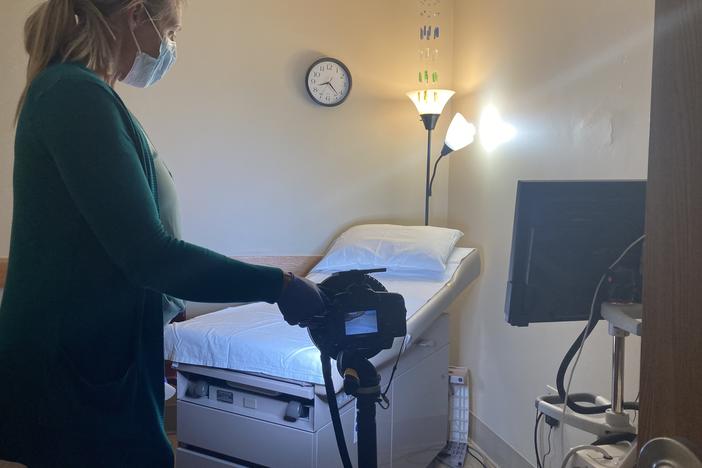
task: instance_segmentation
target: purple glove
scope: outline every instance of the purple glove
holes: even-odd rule
[[[299,325],[303,326],[307,321],[316,316],[321,316],[325,314],[326,309],[325,305],[326,301],[324,295],[315,283],[305,278],[300,278],[290,273],[286,273],[287,276],[283,290],[280,297],[277,302],[279,308],[286,322],[291,325]]]

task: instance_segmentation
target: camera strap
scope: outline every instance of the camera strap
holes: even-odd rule
[[[340,415],[331,373],[331,356],[320,354],[324,382],[327,402],[329,407],[337,445],[344,468],[353,468],[351,462],[343,431]]]

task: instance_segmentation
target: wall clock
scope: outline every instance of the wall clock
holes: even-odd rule
[[[340,61],[333,58],[326,57],[318,60],[313,63],[308,70],[306,77],[306,88],[308,93],[315,103],[328,107],[333,107],[342,104],[347,98],[351,90],[352,84],[352,78],[349,69]]]

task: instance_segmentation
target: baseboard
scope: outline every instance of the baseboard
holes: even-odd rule
[[[493,463],[501,468],[533,468],[533,465],[528,461],[511,446],[494,432],[484,423],[471,412],[469,425],[470,429],[470,437],[480,449],[486,453]]]

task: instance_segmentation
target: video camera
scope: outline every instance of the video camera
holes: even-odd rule
[[[329,300],[326,315],[314,318],[307,325],[310,337],[322,354],[335,358],[343,351],[352,351],[365,358],[371,358],[384,349],[391,349],[395,337],[404,337],[406,333],[406,310],[403,297],[399,294],[388,292],[384,286],[369,274],[387,271],[384,268],[371,270],[354,270],[335,273],[318,285]]]
[[[406,310],[404,299],[400,294],[388,292],[382,284],[370,275],[374,273],[385,272],[385,268],[369,270],[354,270],[335,273],[319,284],[319,288],[329,301],[324,314],[312,318],[301,325],[307,327],[311,339],[320,352],[326,396],[342,463],[345,468],[353,468],[344,436],[331,373],[331,359],[337,359],[337,369],[344,378],[344,392],[357,398],[358,465],[367,468],[377,468],[377,445],[375,415],[375,405],[383,401],[388,402],[387,397],[381,393],[380,383],[381,377],[369,359],[384,349],[391,349],[394,338],[406,336]]]

